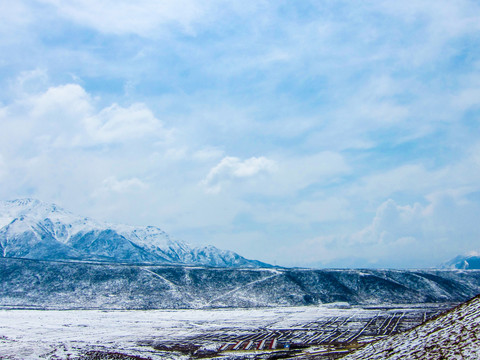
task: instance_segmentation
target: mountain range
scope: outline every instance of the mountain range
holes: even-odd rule
[[[55,205],[31,199],[0,201],[0,307],[31,307],[68,309],[77,308],[124,309],[287,306],[310,305],[332,302],[347,302],[351,304],[376,304],[385,303],[460,302],[480,293],[480,270],[419,270],[327,269],[323,270],[275,268],[259,261],[245,259],[236,253],[211,246],[193,247],[183,242],[171,239],[164,231],[154,226],[139,227],[106,223],[75,215]]]
[[[184,242],[171,239],[167,233],[154,226],[138,227],[100,222],[90,218],[78,216],[54,204],[47,203],[34,199],[19,199],[10,201],[0,201],[0,257],[45,260],[66,260],[99,261],[132,263],[203,265],[217,267],[268,267],[268,264],[253,260],[249,260],[229,250],[221,250],[213,246],[193,247]]]
[[[50,261],[7,258],[0,258],[0,307],[62,309],[156,309],[181,308],[264,307],[314,305],[325,303],[338,302],[371,305],[375,304],[426,303],[436,302],[445,303],[456,303],[464,301],[480,293],[480,270],[390,270],[368,269],[326,269],[322,270],[275,268],[226,268],[179,265],[146,265],[97,262]]]

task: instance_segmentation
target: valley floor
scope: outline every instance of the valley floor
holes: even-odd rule
[[[273,354],[286,357],[294,355],[307,358],[312,356],[334,358],[337,350],[341,352],[367,342],[409,329],[451,306],[447,304],[427,304],[391,306],[353,307],[341,304],[316,306],[249,309],[112,311],[90,310],[72,310],[64,311],[50,310],[12,309],[4,308],[0,310],[0,358],[16,360],[31,359],[74,359],[78,358],[107,359],[187,359],[199,357],[207,358],[215,356],[232,359],[267,358]],[[122,357],[118,354],[130,355]]]

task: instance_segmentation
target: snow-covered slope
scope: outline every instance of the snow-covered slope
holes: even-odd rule
[[[350,360],[360,359],[364,360],[411,359],[429,359],[433,360],[448,359],[480,359],[480,297],[478,296],[473,299],[453,309],[442,315],[404,333],[393,336],[368,345],[367,346],[341,359]]]
[[[480,256],[478,255],[460,255],[442,265],[442,268],[459,269],[480,269]]]
[[[53,204],[46,203],[33,199],[20,199],[11,201],[0,201],[0,257],[10,257],[34,259],[67,260],[88,260],[141,263],[145,262],[163,264],[190,264],[225,267],[260,267],[269,265],[256,261],[246,259],[231,251],[218,249],[213,246],[195,248],[181,241],[173,240],[162,230],[154,226],[141,227],[104,223],[88,218],[77,216]]]
[[[334,302],[347,302],[351,304],[393,304],[442,302],[447,303],[459,303],[480,293],[480,270],[321,270],[260,268],[256,269],[221,268],[194,266],[146,265],[31,260],[23,259],[0,258],[0,306],[55,308],[56,309],[90,308],[110,309],[256,307],[315,305]]]

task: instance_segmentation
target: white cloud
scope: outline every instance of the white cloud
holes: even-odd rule
[[[370,224],[359,231],[350,233],[338,231],[334,234],[307,238],[296,243],[282,244],[275,255],[286,265],[335,266],[412,267],[435,267],[455,256],[477,250],[480,233],[476,219],[480,210],[480,205],[468,199],[471,194],[440,193],[431,196],[427,204],[416,203],[408,205],[399,205],[392,198],[380,204]],[[287,258],[281,254],[295,254]]]
[[[345,175],[349,173],[351,169],[341,154],[330,152],[323,152],[307,156],[288,157],[277,155],[274,160],[263,158],[251,158],[243,161],[237,158],[225,157],[215,166],[211,170],[201,183],[209,193],[217,193],[223,190],[226,186],[231,185],[228,192],[229,198],[224,202],[237,202],[238,214],[248,214],[248,218],[252,221],[267,227],[280,223],[291,226],[308,226],[314,224],[346,220],[353,216],[348,199],[333,195],[320,190],[323,186],[335,184]],[[250,194],[258,194],[262,200],[251,202]],[[307,195],[300,195],[305,190]]]
[[[422,228],[422,224],[425,218],[425,211],[424,207],[417,203],[413,205],[399,206],[393,200],[389,199],[378,207],[376,214],[371,224],[359,232],[353,235],[351,240],[353,243],[376,244],[391,243],[403,238],[414,238],[423,237]]]
[[[93,97],[79,84],[66,84],[58,86],[51,86],[42,91],[29,91],[38,87],[29,85],[27,91],[18,86],[19,94],[13,101],[0,108],[0,160],[0,197],[6,198],[30,196],[59,203],[75,211],[75,207],[87,215],[102,215],[102,210],[115,216],[115,209],[110,207],[115,196],[126,209],[131,197],[142,195],[157,172],[168,173],[168,166],[172,166],[173,160],[169,163],[163,160],[167,156],[172,158],[171,144],[165,141],[170,139],[171,129],[166,129],[145,104],[138,103],[125,107],[115,104],[102,108],[98,106],[102,99]],[[22,74],[15,86],[26,82],[34,84],[36,77],[40,83],[44,81],[44,76],[29,76]],[[154,151],[163,154],[159,161],[151,156]],[[91,208],[98,205],[98,209]]]
[[[162,128],[162,124],[144,104],[137,103],[125,108],[115,104],[103,109],[98,113],[83,120],[88,133],[91,138],[97,141],[106,143],[131,140],[146,137],[155,137],[161,139],[166,135],[166,131]]]
[[[456,1],[440,0],[424,0],[415,2],[415,4],[395,2],[375,2],[374,10],[379,11],[386,16],[396,20],[401,25],[412,31],[416,31],[417,37],[411,39],[397,48],[396,53],[401,62],[415,67],[422,66],[443,56],[442,52],[451,55],[452,49],[448,46],[455,40],[467,35],[474,34],[480,30],[480,8],[477,2],[465,0]]]
[[[253,157],[243,160],[236,157],[232,157],[226,156],[217,165],[210,170],[206,177],[202,182],[209,192],[218,192],[221,190],[222,184],[236,178],[246,178],[254,176],[262,172],[272,172],[275,168],[275,162],[265,157]]]
[[[408,263],[409,258],[398,259],[397,256],[408,256],[415,259],[423,258],[424,262],[433,266],[452,257],[477,248],[480,231],[476,225],[475,219],[480,209],[477,203],[468,200],[469,194],[455,195],[450,191],[429,196],[429,204],[423,205],[418,203],[403,206],[390,199],[380,205],[371,224],[350,238],[349,243],[352,247],[365,246],[365,257],[374,259],[380,256],[384,256],[393,260]],[[401,247],[403,253],[396,254],[394,251]],[[378,246],[382,252],[375,251]],[[367,252],[370,247],[371,253]]]
[[[47,88],[48,88],[49,79],[47,70],[38,68],[33,70],[27,71],[23,71],[16,77],[15,82],[11,90],[20,98],[37,93],[39,93]]]
[[[119,180],[113,176],[106,179],[102,182],[102,187],[94,191],[93,196],[112,193],[116,193],[124,195],[126,193],[133,191],[140,190],[144,190],[149,187],[142,181],[136,177],[122,180]]]
[[[67,84],[58,86],[53,86],[44,91],[32,93],[25,92],[17,100],[0,109],[0,117],[4,118],[3,140],[6,146],[12,145],[26,149],[31,149],[31,153],[38,153],[55,147],[60,148],[86,147],[98,144],[124,143],[148,139],[151,144],[168,141],[172,134],[172,130],[165,129],[162,124],[145,104],[137,103],[124,108],[116,103],[99,110],[95,100],[79,84]],[[30,77],[21,75],[19,81],[24,84],[24,79]],[[44,81],[42,76],[39,81]]]
[[[211,1],[201,2],[190,0],[162,1],[148,0],[141,0],[133,2],[125,0],[75,0],[66,2],[59,0],[40,0],[40,1],[54,6],[61,15],[76,22],[93,28],[104,33],[123,34],[133,33],[140,35],[151,35],[163,25],[173,24],[177,24],[187,31],[192,31],[192,25],[201,17],[205,14],[205,9]]]
[[[444,35],[457,36],[464,33],[471,33],[480,29],[480,25],[477,21],[479,17],[478,11],[479,7],[478,2],[461,0],[453,2],[446,0],[425,0],[419,1],[414,4],[377,2],[378,8],[387,14],[399,17],[408,22],[414,22],[421,18],[428,22],[430,35]]]
[[[50,88],[46,92],[36,95],[32,95],[24,102],[31,106],[29,115],[39,120],[44,124],[49,122],[60,123],[66,123],[78,120],[87,115],[93,110],[92,101],[90,97],[82,87],[76,84],[67,84]]]
[[[476,143],[464,148],[461,155],[457,155],[457,161],[433,168],[425,166],[423,162],[402,165],[382,170],[377,170],[373,173],[360,177],[354,182],[345,187],[345,195],[351,197],[360,197],[374,203],[395,195],[406,195],[418,198],[429,198],[429,194],[455,192],[463,194],[480,190],[480,144]],[[435,158],[436,154],[432,153],[431,157]]]
[[[0,132],[1,146],[5,155],[11,158],[22,156],[31,156],[46,151],[53,146],[61,145],[68,146],[74,135],[79,132],[78,121],[89,108],[88,101],[83,90],[79,87],[73,85],[49,89],[43,93],[25,96],[0,110],[2,114],[2,132]]]

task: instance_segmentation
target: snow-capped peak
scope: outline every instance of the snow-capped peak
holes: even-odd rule
[[[472,251],[465,255],[460,255],[441,265],[442,268],[455,269],[463,269],[465,270],[480,269],[480,257],[479,253],[475,251]]]
[[[220,250],[212,246],[204,248],[193,248],[188,244],[177,240],[173,240],[160,228],[153,226],[138,227],[129,225],[113,224],[102,222],[89,218],[78,216],[51,203],[45,203],[35,199],[28,198],[8,201],[0,201],[0,256],[9,257],[21,257],[37,259],[63,259],[102,260],[108,261],[189,264],[198,264],[210,266],[256,267],[266,265],[256,261],[250,261],[228,250]]]

